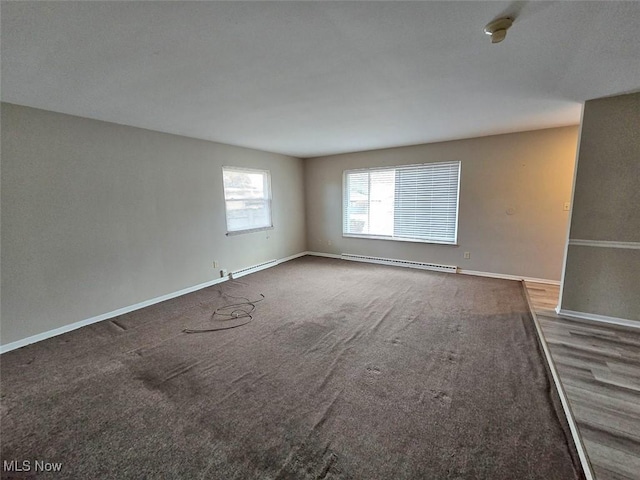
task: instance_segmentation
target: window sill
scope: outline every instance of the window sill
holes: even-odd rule
[[[271,230],[275,227],[272,226],[267,226],[269,227],[264,227],[249,229],[234,231],[228,231],[225,236],[234,236],[242,234],[260,232],[260,231]]]
[[[401,242],[422,243],[439,245],[456,247],[459,246],[456,242],[448,242],[433,240],[427,240],[392,237],[384,236],[368,235],[346,234],[342,233],[344,238],[357,238],[379,240],[396,241]]]

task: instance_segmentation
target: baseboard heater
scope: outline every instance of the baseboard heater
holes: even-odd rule
[[[341,258],[348,260],[380,264],[397,266],[450,273],[457,273],[457,266],[453,266],[403,260],[391,259],[377,257],[367,256],[348,254],[342,253]]]
[[[260,264],[244,268],[230,273],[230,279],[236,279],[249,274],[271,267],[277,265],[277,260],[274,259]]]

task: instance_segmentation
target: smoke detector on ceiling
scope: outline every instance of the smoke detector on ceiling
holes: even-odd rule
[[[502,41],[506,36],[507,30],[511,27],[513,23],[513,18],[505,17],[494,20],[486,25],[484,28],[484,33],[491,36],[491,43],[498,43]]]

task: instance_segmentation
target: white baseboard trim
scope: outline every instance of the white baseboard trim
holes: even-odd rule
[[[333,254],[321,252],[307,251],[306,254],[312,256],[324,257],[329,258],[342,259],[342,256],[339,254]]]
[[[307,251],[303,251],[303,252],[276,260],[276,264],[280,264],[297,258],[308,255],[310,253]]]
[[[595,477],[576,423],[566,394],[563,387],[549,348],[540,325],[528,291],[523,280],[522,286],[536,330],[546,360],[559,396],[576,449],[586,480],[594,480]]]
[[[59,335],[75,330],[82,327],[106,320],[168,300],[212,286],[229,280],[229,275],[219,278],[151,299],[132,305],[86,319],[76,322],[51,330],[34,335],[6,344],[0,346],[0,354]],[[306,255],[309,252],[301,252],[301,253],[280,259],[268,267],[275,266],[290,260]]]
[[[109,312],[57,328],[0,346],[0,354],[43,340],[95,323],[112,318],[174,298],[183,295],[226,281],[230,278],[227,276],[203,283],[177,291]]]
[[[556,312],[559,316],[572,319],[585,320],[610,324],[635,328],[640,328],[640,321],[607,316],[582,312],[573,311],[559,308],[556,308]]]
[[[530,282],[554,285],[558,286],[560,285],[560,281],[545,279],[504,274],[488,272],[467,270],[458,268],[457,273],[462,274],[479,276],[502,279],[520,281],[524,280]],[[345,259],[340,255],[321,252],[308,251],[304,253],[307,255],[340,259]],[[380,263],[372,261],[368,263]],[[367,260],[359,260],[365,262]]]
[[[520,281],[525,281],[529,282],[547,284],[559,286],[561,282],[554,280],[528,277],[513,275],[479,271],[475,271],[463,269],[458,269],[458,273],[462,274],[494,278],[511,280]]]

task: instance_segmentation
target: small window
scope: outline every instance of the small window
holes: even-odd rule
[[[265,170],[257,170],[232,167],[223,167],[223,175],[227,231],[227,235],[272,228],[270,172]]]
[[[433,243],[455,244],[457,240],[458,207],[460,162],[443,162],[408,166],[354,170],[348,170],[344,172],[343,236],[347,236]]]

